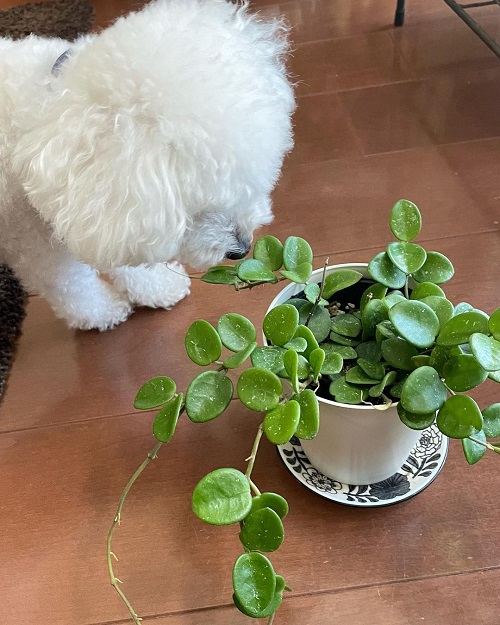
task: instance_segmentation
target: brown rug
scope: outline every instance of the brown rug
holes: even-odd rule
[[[53,1],[23,4],[9,9],[0,11],[0,36],[9,37],[15,39],[23,38],[32,34],[49,37],[57,37],[69,40],[73,40],[82,34],[86,34],[91,30],[94,17],[94,9],[89,0],[55,0]]]

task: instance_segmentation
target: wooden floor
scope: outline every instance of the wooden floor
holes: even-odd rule
[[[298,79],[297,142],[274,196],[276,219],[269,231],[280,237],[297,233],[312,242],[319,267],[328,254],[331,262],[366,261],[388,240],[387,212],[397,198],[406,197],[420,205],[424,218],[422,241],[452,258],[458,273],[448,287],[454,301],[468,300],[490,312],[499,304],[500,225],[500,63],[441,0],[408,0],[407,26],[395,32],[391,26],[395,0],[295,0],[278,5],[262,0],[254,4],[269,16],[284,12],[294,27],[292,69]],[[123,326],[107,334],[70,332],[41,299],[31,298],[20,349],[0,415],[0,623],[22,625],[94,625],[126,622],[128,614],[106,581],[105,538],[122,486],[153,445],[150,413],[134,413],[131,406],[137,388],[151,375],[170,374],[183,389],[194,369],[183,354],[183,332],[194,318],[217,319],[222,312],[246,310],[253,321],[259,321],[276,287],[241,294],[195,282],[192,296],[170,312],[139,311]],[[499,459],[489,457],[476,467],[467,467],[455,440],[443,472],[427,490],[402,505],[378,510],[360,510],[332,504],[304,489],[285,469],[271,445],[264,443],[253,475],[262,488],[279,491],[290,501],[286,542],[273,561],[294,590],[286,599],[275,625],[499,625],[500,592]],[[117,573],[144,622],[159,625],[241,625],[250,622],[231,607],[230,568],[239,548],[235,530],[206,527],[190,513],[190,491],[202,475],[222,465],[243,467],[259,418],[233,403],[228,416],[202,426],[181,423],[175,440],[145,474],[125,507],[123,522],[116,535]],[[102,26],[135,3],[117,0],[96,0],[98,26]],[[499,9],[484,8],[479,15],[492,33],[500,34]],[[493,384],[478,395],[482,403],[495,401]],[[12,6],[16,1],[0,0],[0,7]]]

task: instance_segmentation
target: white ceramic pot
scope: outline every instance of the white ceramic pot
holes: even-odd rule
[[[398,471],[421,436],[421,432],[406,427],[399,419],[395,405],[383,411],[366,405],[350,405],[320,398],[320,428],[315,440],[301,440],[302,447],[313,466],[326,476],[347,484],[358,485],[371,484],[388,478]],[[303,290],[303,286],[293,283],[285,287],[271,303],[269,310],[285,302]],[[367,264],[342,264],[327,267],[327,275],[336,269],[353,269],[368,277]],[[309,281],[319,283],[322,277],[323,269],[314,271]]]

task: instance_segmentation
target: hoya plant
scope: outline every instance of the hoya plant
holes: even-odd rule
[[[441,287],[455,272],[448,258],[413,242],[421,230],[421,215],[414,203],[401,199],[390,213],[390,227],[395,239],[367,265],[370,279],[351,269],[338,269],[326,274],[326,263],[318,283],[311,279],[313,254],[308,242],[292,235],[283,243],[269,235],[256,241],[252,258],[213,268],[201,278],[204,282],[231,285],[239,291],[286,280],[297,283],[297,295],[269,311],[262,323],[265,344],[258,347],[256,327],[245,317],[233,311],[223,315],[214,326],[205,320],[196,320],[185,333],[186,355],[203,369],[181,393],[171,377],[157,377],[145,383],[134,400],[137,410],[159,409],[152,426],[156,444],[124,488],[108,537],[107,557],[110,580],[127,607],[136,625],[140,620],[121,589],[113,567],[112,538],[130,488],[159,451],[174,435],[178,419],[185,416],[194,423],[208,422],[222,415],[235,396],[248,409],[263,415],[246,466],[216,468],[193,487],[192,510],[202,521],[214,525],[235,525],[242,551],[233,566],[233,601],[243,614],[272,623],[285,591],[290,590],[283,576],[275,571],[268,555],[280,547],[284,537],[283,521],[289,505],[278,493],[261,492],[251,476],[262,435],[275,445],[286,444],[292,436],[313,439],[319,428],[319,396],[344,404],[367,404],[383,410],[396,403],[400,420],[411,429],[424,429],[435,423],[444,435],[461,440],[467,462],[476,463],[489,450],[500,454],[500,402],[481,409],[466,393],[489,379],[500,383],[500,307],[490,316],[467,303],[452,304]]]

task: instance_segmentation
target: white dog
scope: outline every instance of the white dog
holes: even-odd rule
[[[128,318],[134,304],[169,308],[189,293],[189,280],[178,261],[202,268],[228,258],[242,258],[249,250],[254,228],[271,221],[270,193],[278,179],[284,155],[292,146],[291,117],[295,102],[282,59],[287,45],[282,22],[266,22],[248,13],[247,8],[218,0],[158,0],[121,19],[102,33],[77,40],[73,45],[62,40],[33,37],[18,41],[0,38],[0,260],[10,264],[27,289],[40,293],[72,328],[107,330]],[[114,284],[99,279],[99,271],[109,274]]]

